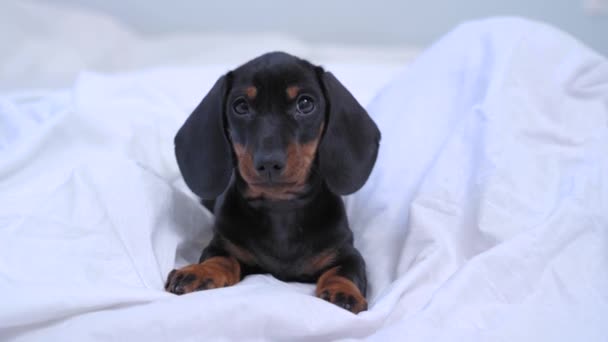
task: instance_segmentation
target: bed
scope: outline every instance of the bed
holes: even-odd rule
[[[43,6],[15,5],[3,13],[3,24],[17,29],[19,44],[1,59],[0,96],[0,340],[33,341],[145,340],[150,341],[256,340],[501,341],[606,341],[608,332],[608,61],[566,34],[543,24],[517,18],[496,18],[466,23],[457,27],[429,47],[397,47],[389,49],[315,46],[287,37],[264,37],[237,56],[220,43],[239,37],[183,36],[149,41],[104,18]],[[177,129],[219,75],[265,49],[277,47],[309,58],[333,71],[366,107],[383,132],[379,161],[363,190],[344,198],[356,245],[366,260],[370,282],[369,310],[357,316],[314,297],[314,284],[285,283],[266,275],[249,276],[233,287],[176,296],[162,290],[166,275],[173,268],[197,261],[202,246],[209,240],[212,217],[185,187],[174,158],[172,140]],[[98,20],[107,33],[95,47],[73,38],[70,27],[82,20]],[[218,48],[207,54],[187,48],[195,42],[217,41]],[[36,23],[46,38],[19,29],[27,19]],[[54,58],[35,53],[46,46],[63,46]],[[60,25],[44,22],[50,12]]]

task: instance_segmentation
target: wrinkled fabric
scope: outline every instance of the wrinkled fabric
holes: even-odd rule
[[[22,341],[49,340],[144,340],[148,341],[255,340],[502,341],[605,341],[608,335],[608,167],[608,61],[565,34],[542,24],[506,17],[463,24],[442,38],[384,87],[366,107],[383,133],[378,163],[365,187],[344,199],[357,246],[368,263],[370,311],[355,315],[314,297],[314,285],[281,282],[268,275],[249,276],[233,287],[176,296],[163,291],[164,278],[172,268],[195,262],[211,234],[212,216],[201,207],[183,183],[173,156],[172,138],[187,115],[224,69],[168,69],[116,75],[84,74],[70,91],[7,97],[0,102],[0,339]],[[347,84],[359,99],[371,97],[363,75]]]

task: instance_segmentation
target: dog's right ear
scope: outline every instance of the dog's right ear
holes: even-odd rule
[[[178,131],[174,141],[176,158],[179,168],[186,183],[193,192],[202,199],[209,200],[217,198],[227,187],[233,171],[232,154],[229,142],[226,136],[224,124],[224,116],[225,98],[229,89],[230,73],[217,79],[215,84]]]

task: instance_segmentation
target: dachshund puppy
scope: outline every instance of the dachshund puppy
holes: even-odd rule
[[[302,59],[280,52],[272,52],[256,58],[221,77],[181,127],[175,138],[175,153],[180,170],[187,185],[215,215],[214,236],[203,252],[198,263],[170,272],[165,287],[170,293],[179,294],[234,285],[249,274],[268,273],[283,281],[316,282],[316,296],[355,313],[367,310],[365,262],[354,246],[341,195],[348,195],[360,189],[368,179],[377,158],[380,136],[377,126],[347,89],[329,72]]]

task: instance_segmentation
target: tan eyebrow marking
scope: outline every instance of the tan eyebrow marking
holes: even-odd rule
[[[286,90],[288,97],[291,100],[295,99],[295,98],[298,94],[300,90],[301,89],[297,86],[291,86],[286,89]]]
[[[249,99],[254,99],[257,95],[257,88],[253,86],[251,86],[246,88],[246,94]]]

